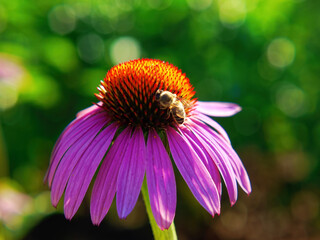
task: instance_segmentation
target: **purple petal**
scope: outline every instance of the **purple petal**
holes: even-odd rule
[[[98,103],[91,106],[81,111],[76,114],[76,118],[79,118],[86,115],[90,114],[92,112],[99,110],[101,110],[100,106],[103,104],[100,102],[98,102]]]
[[[146,173],[149,196],[152,211],[155,219],[157,223],[161,230],[169,228],[172,223],[173,219],[175,215],[176,203],[176,186],[172,164],[167,152],[160,138],[154,129],[150,129],[148,138],[147,147],[147,169]]]
[[[233,103],[219,102],[204,102],[198,101],[197,104],[196,110],[210,116],[219,117],[226,117],[231,116],[241,111],[241,107],[238,105]]]
[[[222,191],[222,185],[220,175],[218,170],[216,166],[212,160],[211,159],[209,155],[202,145],[202,144],[194,133],[184,126],[183,128],[180,128],[181,133],[188,139],[192,147],[196,152],[199,157],[199,158],[203,163],[209,172],[216,186],[218,192],[221,197]]]
[[[128,143],[119,172],[117,183],[117,193],[116,197],[117,207],[118,214],[120,218],[126,218],[131,211],[134,207],[138,198],[141,188],[145,172],[146,149],[143,132],[141,128],[136,128],[131,138]]]
[[[199,125],[203,123],[195,123],[189,126],[195,135],[199,140],[207,152],[210,157],[211,161],[213,161],[219,170],[226,185],[231,204],[233,205],[236,201],[238,192],[237,191],[236,178],[231,165],[227,158],[225,156],[219,145],[213,137]]]
[[[212,127],[221,135],[222,135],[225,140],[230,144],[231,144],[229,137],[225,130],[222,128],[220,124],[219,124],[215,121],[209,117],[199,112],[195,114],[195,118],[196,118],[204,122]]]
[[[60,162],[58,167],[55,173],[52,185],[51,193],[51,197],[52,203],[55,207],[57,205],[61,197],[66,185],[69,178],[75,166],[93,140],[105,124],[105,119],[101,119],[96,121],[92,127],[86,132],[72,145],[64,155]]]
[[[85,132],[98,121],[103,120],[107,125],[109,118],[105,112],[101,112],[101,110],[97,110],[87,115],[82,115],[82,118],[76,119],[68,125],[64,131],[59,138],[56,144],[52,153],[50,166],[48,170],[46,179],[48,180],[49,187],[51,188],[53,178],[56,170],[62,158],[62,157],[69,148],[82,137]]]
[[[219,214],[220,212],[220,197],[217,193],[216,187],[208,171],[191,146],[184,136],[179,135],[173,128],[169,127],[167,131],[168,140],[171,152],[176,165],[191,191],[200,204],[213,216],[215,212]]]
[[[70,178],[65,192],[64,205],[64,209],[65,215],[67,219],[71,219],[74,215],[78,209],[83,199],[91,181],[102,159],[107,151],[116,131],[118,127],[115,123],[113,123],[99,133],[92,142],[75,167]]]
[[[127,142],[130,138],[131,132],[131,127],[126,127],[116,139],[114,143],[111,147],[104,160],[102,163],[99,171],[92,191],[90,209],[91,217],[93,224],[98,225],[106,215],[109,209],[113,199],[116,191],[117,181],[119,171],[125,150],[127,146]]]
[[[215,139],[223,151],[223,152],[225,156],[230,162],[234,172],[237,180],[242,189],[248,194],[250,194],[252,189],[251,188],[251,184],[246,170],[242,162],[239,157],[230,144],[226,143],[222,137],[210,128],[207,126],[198,122],[198,125],[201,126],[206,131],[212,135]]]
[[[87,121],[91,118],[100,114],[99,116],[105,115],[107,118],[106,112],[105,112],[94,105],[84,110],[80,111],[82,112],[83,111],[83,114],[80,114],[80,116],[78,112],[76,119],[71,122],[65,129],[60,136],[54,148],[52,153],[52,157],[55,157],[55,153],[56,154],[58,149],[60,146],[60,139],[64,138],[73,134],[74,134],[74,129],[76,129],[82,125],[82,124],[87,123]]]

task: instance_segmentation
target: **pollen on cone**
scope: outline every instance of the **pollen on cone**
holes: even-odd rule
[[[195,93],[189,79],[176,67],[169,63],[157,60],[147,59],[140,59],[123,63],[116,66],[109,70],[104,80],[98,89],[100,93],[95,96],[102,102],[105,109],[115,120],[120,122],[124,125],[131,124],[136,126],[139,125],[144,128],[149,127],[163,128],[174,123],[174,122],[167,109],[160,109],[159,105],[155,98],[156,92],[159,90],[168,91],[173,94],[185,104],[184,108],[187,116],[196,100],[192,99]]]

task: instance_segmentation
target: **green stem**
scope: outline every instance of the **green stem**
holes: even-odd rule
[[[149,197],[147,186],[146,179],[144,179],[142,187],[142,194],[145,204],[150,223],[154,237],[155,240],[177,240],[177,237],[175,229],[174,223],[172,223],[168,230],[161,230],[158,226],[153,216],[153,214],[151,208]]]

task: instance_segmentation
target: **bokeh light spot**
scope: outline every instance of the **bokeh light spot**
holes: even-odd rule
[[[113,4],[111,1],[111,4],[109,2],[109,6],[110,5],[115,5],[115,7],[121,11],[131,11],[136,2],[136,1],[119,0],[115,0]]]
[[[11,230],[18,230],[22,226],[25,215],[29,213],[32,207],[32,198],[21,191],[21,187],[15,182],[11,180],[4,178],[0,180],[0,220],[1,226],[3,223],[5,227]]]
[[[190,8],[194,10],[198,10],[199,11],[204,10],[210,7],[212,3],[212,0],[187,0],[187,2]]]
[[[135,39],[131,37],[120,37],[113,42],[110,47],[110,55],[113,64],[116,64],[124,62],[130,60],[136,59],[140,57],[141,51],[139,42]]]
[[[52,30],[53,31],[59,34],[63,35],[67,34],[71,32],[75,29],[76,25],[76,16],[74,11],[70,6],[66,5],[58,5],[53,8],[48,15],[49,25]]]
[[[222,24],[227,27],[231,28],[235,28],[240,26],[244,21],[246,17],[247,12],[245,2],[242,0],[221,0],[217,3],[219,3],[219,17]]]
[[[295,55],[295,47],[292,41],[286,38],[277,38],[270,43],[267,50],[267,56],[269,61],[272,65],[276,67],[281,68],[285,67],[289,65],[293,62]]]
[[[36,196],[35,195],[34,202],[34,208],[35,212],[42,214],[45,213],[50,212],[54,210],[54,208],[50,203],[50,192],[48,191],[46,191],[41,193]]]
[[[69,40],[65,38],[58,38],[54,37],[56,38],[47,38],[43,45],[44,47],[44,53],[46,61],[51,65],[59,70],[63,72],[67,72],[71,70],[76,66],[77,62],[77,57],[76,50],[72,42]]]
[[[16,88],[12,85],[5,82],[0,81],[0,110],[3,109],[7,109],[15,105],[18,99],[18,93]]]
[[[104,43],[102,39],[99,35],[91,33],[83,36],[79,39],[78,44],[78,51],[80,58],[84,61],[88,63],[94,63],[100,60],[101,60],[104,55],[105,49]]]
[[[32,72],[32,78],[31,83],[27,86],[26,86],[24,90],[21,94],[21,97],[23,101],[29,101],[34,103],[41,107],[45,108],[49,108],[53,106],[58,100],[60,97],[60,92],[56,81],[46,75],[39,74],[38,72],[34,72],[33,74]]]
[[[72,8],[73,8],[78,19],[84,20],[84,19],[89,17],[91,12],[92,12],[92,7],[89,1],[77,1],[72,4]]]
[[[20,62],[15,56],[7,54],[0,53],[0,81],[4,82],[8,82],[8,83],[16,86],[17,88],[22,83],[24,75],[25,75],[25,70],[21,63]]]
[[[276,103],[278,107],[282,112],[291,117],[297,117],[303,115],[306,111],[307,110],[306,105],[306,98],[304,93],[301,89],[297,87],[292,84],[286,83],[285,83],[279,87],[276,92]]]
[[[7,54],[0,53],[0,109],[7,109],[12,107],[18,102],[19,91],[21,91],[26,81],[27,75],[25,70],[21,62],[15,56]]]

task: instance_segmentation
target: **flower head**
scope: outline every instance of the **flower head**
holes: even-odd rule
[[[98,88],[99,93],[95,96],[99,99],[98,103],[78,113],[76,119],[68,125],[59,138],[52,153],[50,165],[46,176],[51,192],[52,203],[56,207],[64,191],[64,210],[66,218],[71,219],[78,209],[97,170],[98,171],[92,190],[90,208],[93,224],[99,224],[106,215],[115,196],[119,218],[126,218],[133,209],[138,198],[145,174],[147,183],[152,212],[160,229],[168,229],[174,219],[176,204],[176,186],[171,158],[196,199],[213,216],[220,213],[220,199],[222,191],[221,176],[225,183],[231,204],[237,201],[237,182],[247,194],[251,193],[251,185],[246,171],[241,161],[231,145],[228,135],[221,126],[207,115],[216,117],[231,116],[242,109],[234,103],[200,102],[193,97],[195,93],[187,77],[175,66],[158,60],[142,59],[123,63],[111,68]]]

